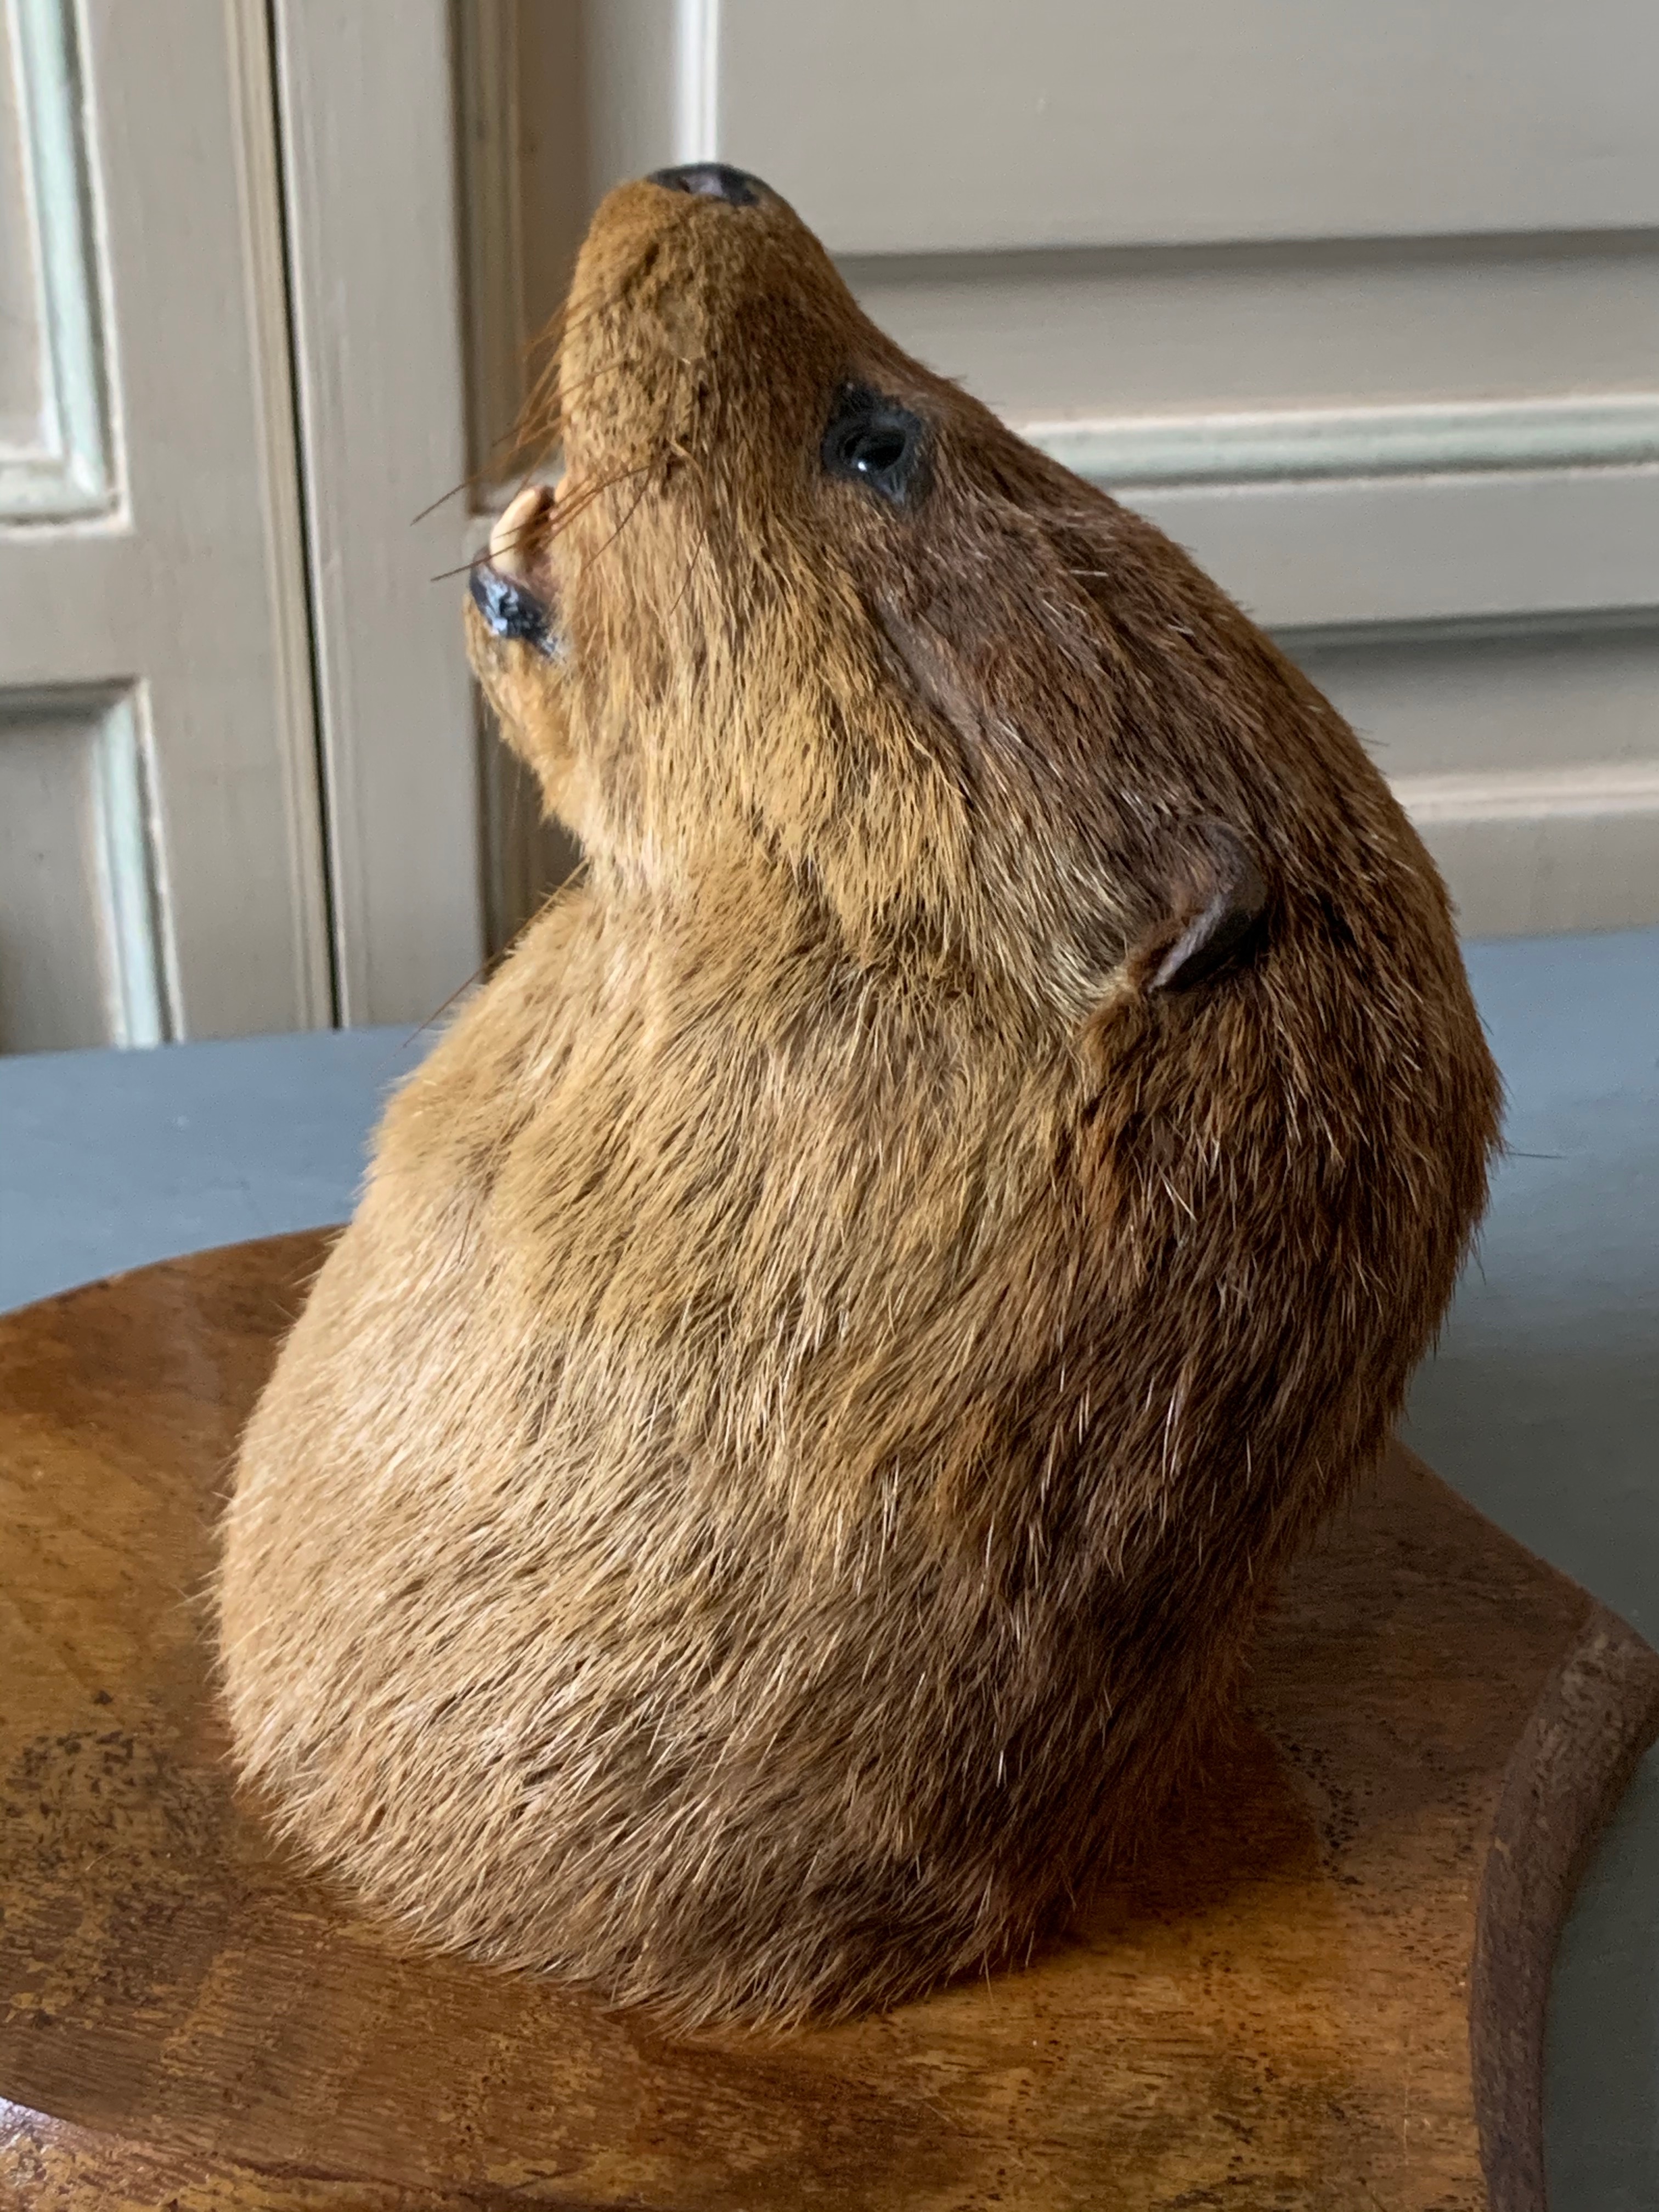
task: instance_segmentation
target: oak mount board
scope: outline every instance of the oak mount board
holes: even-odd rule
[[[289,1860],[232,1791],[211,1678],[204,1583],[238,1430],[329,1240],[316,1233],[224,1249],[90,1285],[0,1322],[0,2207],[112,2212],[494,2212],[536,2204],[673,2212],[1542,2212],[1541,2048],[1550,1960],[1583,1856],[1659,1723],[1659,1656],[1576,1585],[1523,1551],[1397,1448],[1294,1570],[1260,1639],[1241,1721],[1143,1867],[1102,1885],[1072,1934],[1023,1972],[956,1986],[890,2014],[779,2038],[716,2031],[678,2039],[559,1984],[407,1952]]]

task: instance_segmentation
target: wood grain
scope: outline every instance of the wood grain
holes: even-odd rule
[[[88,1287],[0,1325],[0,2206],[189,2212],[447,2212],[538,2203],[703,2212],[723,2207],[1162,2212],[1209,2207],[1541,2212],[1541,2032],[1550,1958],[1578,1863],[1659,1717],[1659,1656],[1398,1451],[1296,1571],[1261,1642],[1245,1714],[1149,1863],[1090,1899],[1072,1936],[1023,1973],[951,1989],[891,2015],[770,2041],[724,2032],[674,2039],[568,1989],[449,1960],[416,1958],[288,1862],[230,1790],[209,1670],[202,1591],[235,1434],[325,1243],[307,1236],[215,1252]]]

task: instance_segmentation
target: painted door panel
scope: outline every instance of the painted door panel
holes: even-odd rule
[[[159,1039],[326,1024],[331,1000],[265,26],[258,5],[8,0],[0,94],[0,234],[7,246],[0,403],[0,1048]]]

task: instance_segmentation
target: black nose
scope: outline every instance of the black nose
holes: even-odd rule
[[[756,175],[722,163],[702,162],[662,168],[649,173],[647,180],[668,189],[744,206],[756,204],[769,189]]]

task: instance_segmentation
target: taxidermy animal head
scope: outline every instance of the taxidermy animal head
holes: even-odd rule
[[[389,1110],[363,1206],[327,1265],[246,1435],[226,1531],[222,1644],[239,1761],[302,1846],[427,1941],[580,1979],[685,2024],[731,2016],[784,2023],[914,1996],[945,1976],[1016,1960],[1103,1863],[1141,1841],[1228,1698],[1277,1568],[1382,1445],[1481,1209],[1497,1092],[1436,871],[1352,733],[1270,641],[1156,528],[1054,464],[873,328],[800,220],[757,179],[702,166],[624,185],[599,211],[524,438],[563,466],[514,502],[472,579],[470,648],[505,730],[586,848],[586,872],[540,917]]]

